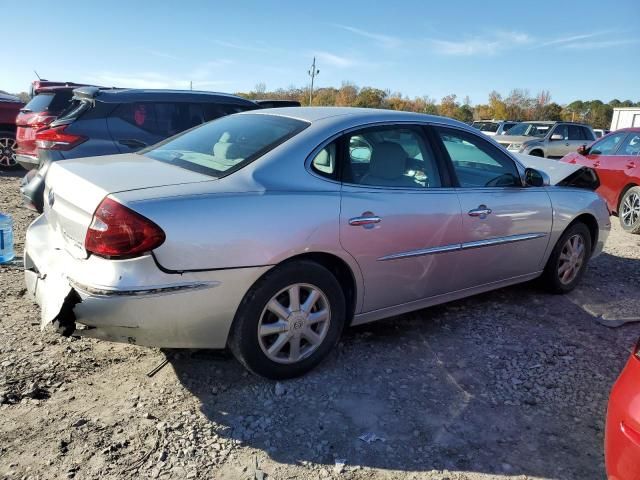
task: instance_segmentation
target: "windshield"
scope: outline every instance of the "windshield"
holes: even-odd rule
[[[538,137],[543,138],[547,133],[551,125],[545,124],[521,123],[514,126],[508,130],[505,134],[515,136],[527,136]]]
[[[309,124],[299,120],[274,115],[241,114],[224,117],[192,129],[141,152],[150,158],[201,173],[217,177],[225,176],[241,168],[305,129]]]

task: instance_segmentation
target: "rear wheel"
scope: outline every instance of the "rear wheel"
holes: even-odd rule
[[[635,234],[640,234],[640,187],[631,187],[624,195],[621,201],[619,212],[619,218],[621,226],[626,231]]]
[[[339,283],[329,271],[320,265],[310,261],[298,261],[276,267],[257,282],[245,296],[238,310],[229,338],[229,347],[240,362],[253,373],[272,379],[292,378],[306,373],[322,361],[336,344],[342,331],[345,320],[345,299]]]
[[[575,223],[566,230],[555,246],[545,268],[542,278],[545,288],[554,293],[567,293],[574,289],[579,282],[583,275],[590,257],[592,244],[590,231],[584,223]]]
[[[7,131],[0,131],[0,168],[16,168],[18,164],[17,164],[15,151],[17,144],[14,133]]]

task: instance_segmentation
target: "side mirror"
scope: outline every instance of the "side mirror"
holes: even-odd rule
[[[551,138],[549,138],[553,141],[559,141],[564,140],[564,139],[563,135],[559,134],[555,133],[557,134],[552,134]]]
[[[577,148],[577,153],[579,153],[581,155],[588,155],[590,150],[585,143]]]
[[[524,177],[525,185],[531,187],[541,187],[550,185],[550,179],[548,175],[544,172],[531,168],[526,168],[524,173]]]

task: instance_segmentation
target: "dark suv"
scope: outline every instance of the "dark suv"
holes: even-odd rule
[[[38,149],[39,170],[28,174],[21,189],[27,205],[42,212],[44,179],[49,163],[53,161],[83,157],[135,152],[197,125],[233,113],[262,108],[259,104],[233,95],[208,92],[165,90],[111,89],[95,87],[82,87],[74,90],[72,103],[49,127],[38,131],[35,138]]]

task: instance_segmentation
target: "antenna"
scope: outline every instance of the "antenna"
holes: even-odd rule
[[[315,77],[320,73],[319,69],[316,69],[316,60],[314,55],[313,62],[311,68],[308,72],[309,76],[311,76],[311,84],[309,102],[310,107],[312,104],[314,81]]]
[[[38,78],[38,80],[42,80],[40,76],[38,74],[36,70],[33,70],[35,74]]]

